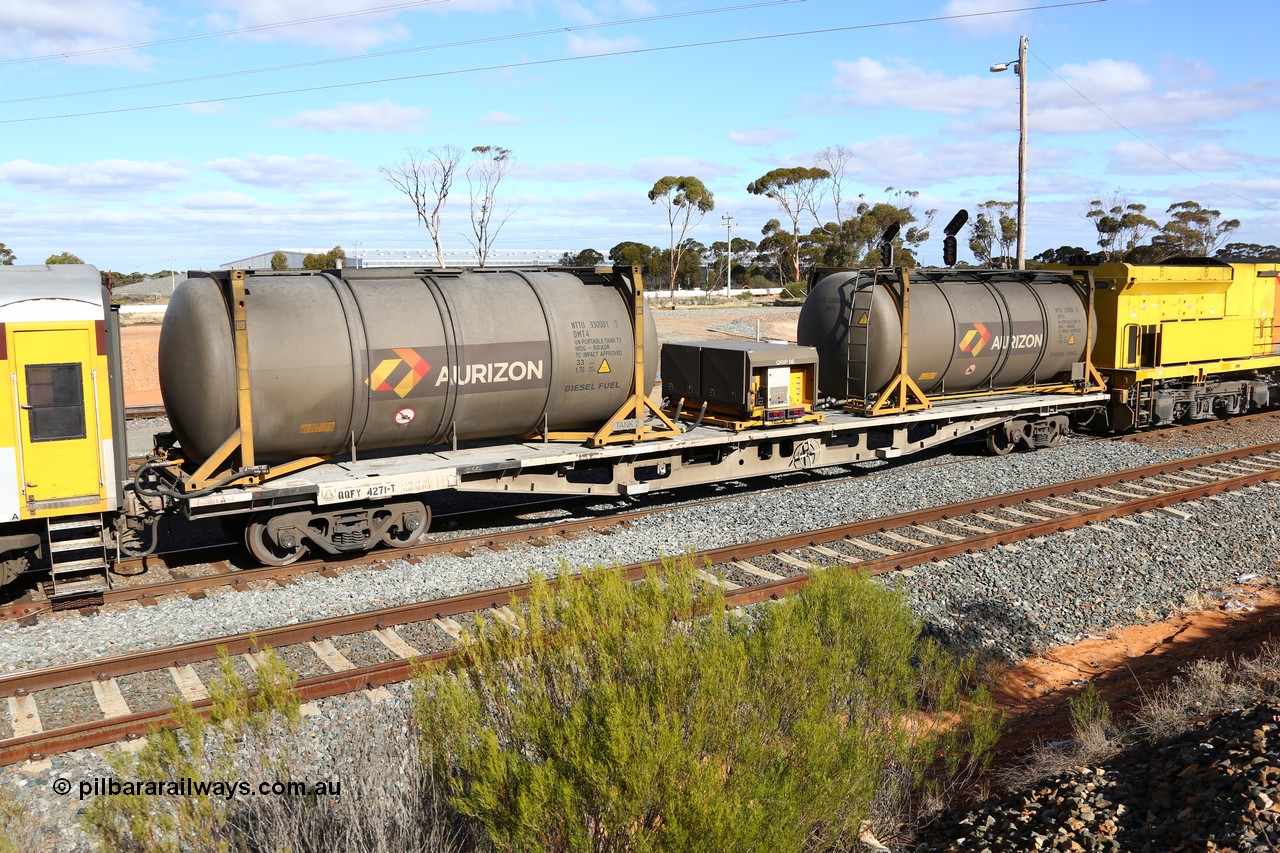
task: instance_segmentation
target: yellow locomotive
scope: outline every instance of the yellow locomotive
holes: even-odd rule
[[[1074,268],[1077,276],[1093,275],[1099,336],[1091,354],[1096,367],[1107,379],[1112,398],[1108,408],[1110,430],[1120,432],[1165,424],[1203,420],[1267,407],[1276,401],[1280,383],[1280,326],[1274,317],[1280,304],[1280,263],[1230,263],[1216,259],[1194,258],[1147,266],[1116,263]]]
[[[53,592],[60,597],[94,594],[108,587],[109,532],[104,526],[104,513],[113,513],[120,505],[126,450],[123,440],[123,393],[118,363],[118,321],[96,268],[81,265],[7,266],[0,291],[0,370],[11,379],[8,393],[0,396],[0,583],[8,583],[30,567],[49,570]]]

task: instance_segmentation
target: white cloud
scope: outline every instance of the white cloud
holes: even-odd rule
[[[306,111],[270,123],[275,126],[304,128],[313,130],[337,132],[343,131],[392,133],[419,130],[430,117],[430,112],[426,109],[400,106],[386,99],[377,103],[340,103],[329,109]]]
[[[219,101],[214,102],[192,103],[182,105],[186,110],[194,115],[203,116],[217,115],[226,112],[228,108],[225,102]]]
[[[244,193],[229,191],[219,191],[188,196],[179,202],[180,207],[192,210],[209,211],[243,212],[257,208],[260,204],[255,197]]]
[[[101,49],[145,41],[153,36],[152,24],[159,16],[155,10],[135,0],[118,0],[108,3],[97,0],[60,0],[56,3],[30,1],[0,3],[0,57],[37,57],[51,55],[63,57],[57,61],[139,68],[149,67],[150,61],[132,51]]]
[[[212,30],[248,30],[237,35],[238,39],[262,42],[289,42],[339,50],[343,52],[362,51],[389,42],[406,40],[410,34],[409,29],[395,19],[406,11],[363,12],[347,0],[217,0],[215,11],[208,15],[205,24]]]
[[[833,64],[836,72],[833,85],[840,90],[839,98],[842,103],[881,107],[903,107],[923,111],[962,115],[974,110],[993,106],[999,99],[999,84],[988,76],[969,75],[953,78],[937,72],[928,72],[903,60],[897,60],[891,66],[866,56],[852,61],[836,60]]]
[[[1183,166],[1197,172],[1233,172],[1243,166],[1274,165],[1280,162],[1277,158],[1263,156],[1210,143],[1194,148],[1167,148],[1157,145],[1155,150],[1147,144],[1136,141],[1127,141],[1116,144],[1111,150],[1108,165],[1110,171],[1121,173],[1140,174],[1185,174]]]
[[[942,15],[962,15],[966,16],[950,23],[967,31],[985,34],[996,32],[1015,32],[1025,13],[1017,12],[999,13],[1013,5],[1006,0],[950,0],[941,12]]]
[[[114,193],[132,193],[168,188],[188,178],[189,173],[186,167],[177,161],[152,162],[109,159],[76,165],[50,165],[19,159],[0,164],[0,180],[27,190],[72,193],[80,192],[95,195]]]
[[[1274,93],[1258,93],[1250,86],[1221,91],[1191,90],[1149,93],[1109,100],[1090,98],[1094,103],[1085,102],[1073,94],[1073,102],[1050,95],[1039,105],[1033,97],[1030,108],[1033,112],[1029,119],[1032,129],[1056,133],[1073,134],[1120,130],[1120,124],[1136,132],[1153,129],[1189,128],[1198,134],[1206,131],[1211,123],[1235,118],[1250,112],[1261,112],[1273,108],[1280,100]]]
[[[624,37],[613,39],[598,37],[590,37],[571,34],[567,38],[567,47],[569,56],[586,56],[615,53],[638,49],[646,46],[644,40],[634,37]]]
[[[521,125],[527,123],[527,119],[496,110],[491,110],[476,120],[480,124],[492,126],[502,126]]]
[[[1153,89],[1153,79],[1135,63],[1110,59],[1099,59],[1083,64],[1066,64],[1057,69],[1058,75],[1093,100],[1110,99],[1148,92]],[[1052,98],[1067,98],[1068,94],[1055,79],[1045,80]],[[1078,101],[1080,97],[1071,91],[1070,99]]]
[[[206,167],[243,183],[280,189],[294,189],[315,184],[340,183],[364,178],[363,171],[346,161],[319,154],[309,154],[300,157],[250,154],[240,158],[224,158],[207,163]]]
[[[627,170],[627,174],[634,179],[651,183],[666,175],[682,176],[687,175],[696,176],[705,182],[710,178],[739,175],[740,170],[735,166],[730,166],[710,160],[684,157],[654,157],[638,159],[631,168]]]
[[[765,146],[796,137],[797,133],[784,128],[774,127],[759,127],[740,130],[729,131],[728,137],[730,141],[740,145],[749,146]]]
[[[867,176],[874,176],[875,186],[895,186],[902,189],[919,189],[944,186],[951,182],[974,177],[1015,180],[1017,164],[1016,143],[1011,141],[993,141],[989,139],[963,139],[930,146],[923,144],[921,139],[902,135],[878,137],[851,144],[858,173],[855,181],[868,182]],[[1078,158],[1069,150],[1042,145],[1035,148],[1032,161],[1037,171],[1054,169],[1072,164]]]
[[[623,170],[615,166],[599,163],[586,163],[577,161],[536,164],[524,163],[517,163],[519,177],[523,180],[538,180],[558,182],[592,182],[604,179],[614,179],[625,176]]]

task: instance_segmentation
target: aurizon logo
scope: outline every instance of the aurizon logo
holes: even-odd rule
[[[379,362],[366,381],[372,391],[392,391],[403,399],[431,369],[431,365],[414,350],[410,348],[397,348],[392,351],[399,357],[384,359]],[[392,375],[399,375],[395,385],[391,383]],[[402,366],[407,367],[406,371],[397,371]]]
[[[987,346],[993,336],[982,323],[975,322],[972,329],[968,331],[962,339],[959,348],[962,352],[966,352],[975,357]]]

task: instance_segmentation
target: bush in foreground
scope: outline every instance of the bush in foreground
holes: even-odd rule
[[[207,720],[181,701],[174,711],[177,729],[153,733],[138,754],[116,753],[110,757],[111,775],[121,782],[153,780],[185,782],[185,790],[171,794],[121,793],[96,797],[81,822],[103,851],[359,851],[363,853],[466,850],[473,846],[463,834],[449,831],[440,818],[446,808],[423,772],[414,750],[417,735],[406,723],[404,710],[356,709],[343,728],[325,735],[323,754],[316,755],[316,744],[300,726],[300,705],[290,693],[297,677],[268,649],[255,674],[258,688],[252,692],[224,656],[221,676],[209,685],[213,706]],[[309,790],[301,796],[261,795],[260,783],[306,781]],[[239,783],[250,786],[233,792],[226,786]]]
[[[420,680],[417,717],[424,759],[457,810],[477,822],[498,849],[613,850],[767,849],[796,850],[850,846],[868,818],[884,838],[920,803],[986,765],[999,725],[985,692],[965,688],[972,662],[954,658],[921,634],[922,625],[898,594],[848,571],[819,572],[798,596],[745,613],[728,610],[718,587],[702,582],[691,559],[685,557],[632,586],[616,570],[588,569],[580,582],[551,585],[539,580],[514,624],[481,622],[466,645],[464,667],[452,672],[429,673]]]

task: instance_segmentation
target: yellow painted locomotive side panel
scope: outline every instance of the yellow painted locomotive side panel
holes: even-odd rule
[[[59,324],[60,328],[18,329],[11,330],[9,359],[17,416],[9,420],[16,432],[22,517],[31,518],[70,512],[86,512],[102,506],[105,501],[102,440],[101,407],[105,395],[109,406],[105,359],[99,356],[94,324]],[[70,506],[57,506],[54,502],[65,502]]]
[[[1275,314],[1280,306],[1280,273],[1274,264],[1236,265],[1242,268],[1241,275],[1252,280],[1252,315],[1254,319],[1254,354],[1259,356],[1280,355],[1280,322]]]
[[[1164,323],[1161,329],[1161,365],[1168,367],[1189,363],[1250,358],[1252,354],[1253,323],[1247,316],[1211,321]]]

